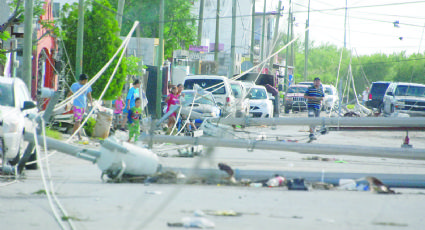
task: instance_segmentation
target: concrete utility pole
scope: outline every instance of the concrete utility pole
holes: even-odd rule
[[[308,56],[309,38],[309,30],[305,30],[307,31],[305,33],[305,62],[304,77],[304,81],[307,81],[308,71]],[[306,21],[306,29],[308,28],[309,27],[309,23],[310,7],[310,0],[309,0],[308,5],[308,19]]]
[[[157,59],[157,65],[158,69],[157,74],[157,79],[156,100],[156,114],[155,114],[158,119],[161,118],[162,112],[161,114],[162,88],[162,75],[163,57],[164,43],[163,45],[164,33],[163,35],[164,29],[164,16],[165,0],[161,0],[160,3],[159,27],[159,45]]]
[[[282,1],[279,1],[278,6],[277,17],[276,19],[274,31],[272,43],[273,44],[271,48],[272,54],[274,49],[274,48],[277,43],[277,39],[278,35],[279,27],[280,16]],[[272,67],[274,63],[273,62],[273,58],[271,58],[270,61],[270,67]]]
[[[288,88],[289,80],[288,69],[289,61],[289,47],[286,47],[285,70],[285,84],[286,88]],[[290,34],[289,36],[290,30],[290,29],[292,22],[292,16],[291,11],[292,9],[291,4],[291,0],[289,2],[288,25],[287,34],[287,40],[286,44],[288,44],[290,40]]]
[[[29,92],[31,92],[31,88],[32,68],[32,35],[33,30],[32,26],[33,20],[33,1],[31,0],[25,0],[25,9],[24,16],[25,14],[24,31],[24,37],[23,58],[23,74],[22,78],[29,90]]]
[[[347,0],[346,1],[345,13],[344,28],[344,48],[346,48],[346,30],[347,16]]]
[[[261,48],[261,53],[260,58],[261,56],[260,62],[263,61],[264,55],[264,43],[265,27],[266,5],[267,0],[264,0],[263,16],[262,21],[262,31]]]
[[[75,71],[77,79],[82,72],[83,74],[83,50],[84,30],[84,0],[79,0],[78,9],[78,18],[77,37],[77,41],[76,60],[76,66]]]
[[[122,18],[124,9],[125,1],[126,0],[119,0],[118,2],[118,6],[116,18],[120,30],[118,32],[118,36],[119,38],[120,34],[122,26]]]
[[[218,74],[218,70],[219,62],[218,58],[219,48],[219,39],[220,21],[219,17],[220,13],[220,0],[217,0],[217,4],[216,19],[216,27],[215,42],[214,59],[217,68],[216,69],[216,74]]]
[[[230,64],[228,77],[230,78],[232,77],[234,73],[235,61],[235,45],[236,27],[236,0],[233,0],[232,9],[232,24],[231,43],[231,62]]]
[[[199,18],[198,25],[198,31],[197,42],[197,46],[201,46],[202,42],[203,24],[203,20],[204,4],[205,6],[204,0],[200,0]],[[199,58],[196,62],[195,68],[195,72],[196,74],[200,74],[200,68],[199,70],[201,60]],[[196,51],[194,52],[198,52],[200,51]]]
[[[252,0],[252,14],[251,31],[251,46],[250,59],[251,63],[254,63],[254,55],[255,39],[255,1],[257,0]]]

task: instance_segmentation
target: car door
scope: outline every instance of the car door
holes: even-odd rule
[[[384,106],[383,107],[384,113],[389,114],[391,113],[391,109],[392,99],[393,91],[395,87],[394,88],[394,84],[391,84],[387,89],[385,93],[383,98],[383,102]]]

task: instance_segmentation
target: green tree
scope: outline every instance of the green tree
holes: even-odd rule
[[[85,2],[84,30],[83,72],[87,74],[90,78],[96,74],[111,58],[121,44],[121,40],[116,35],[119,29],[113,12],[106,10],[111,7],[107,0],[91,0]],[[75,67],[76,53],[78,15],[78,3],[71,5],[66,4],[63,8],[61,18],[62,27],[64,32],[64,41],[70,60],[72,67]],[[109,100],[114,98],[121,93],[127,74],[127,65],[121,64],[103,99]],[[103,90],[110,77],[118,61],[118,55],[110,66],[96,82],[93,86],[93,97],[98,98]]]
[[[192,5],[189,0],[165,0],[164,19],[164,58],[171,58],[173,50],[182,49],[188,49],[188,46],[195,43],[196,37],[196,28],[197,22],[191,13]],[[121,34],[127,34],[136,20],[140,21],[140,36],[150,38],[159,38],[159,10],[160,0],[127,0],[125,3],[123,18],[123,24]],[[117,0],[109,0],[116,9],[117,4]]]

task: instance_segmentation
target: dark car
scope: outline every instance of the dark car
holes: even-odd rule
[[[299,85],[291,85],[288,89],[287,93],[286,93],[284,101],[285,113],[290,113],[288,112],[292,109],[293,111],[297,110],[298,111],[306,110],[307,108],[307,102],[305,98],[304,99],[304,95],[308,88],[308,85],[303,85],[297,84]]]
[[[380,81],[376,82],[373,82],[370,88],[368,99],[366,102],[366,107],[370,109],[377,109],[382,112],[383,106],[383,100],[385,93],[387,89],[390,84],[390,82]]]

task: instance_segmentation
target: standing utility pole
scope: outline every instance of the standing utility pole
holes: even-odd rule
[[[157,61],[158,68],[157,75],[157,79],[156,100],[156,116],[159,120],[162,114],[161,112],[162,90],[162,76],[163,56],[163,49],[164,43],[163,45],[164,33],[163,35],[164,29],[164,11],[165,5],[164,1],[166,0],[162,0],[160,1],[159,20],[159,45]]]
[[[308,56],[309,38],[309,29],[307,30],[308,26],[309,28],[309,24],[310,6],[310,0],[309,0],[308,7],[308,18],[306,22],[305,42],[305,60],[304,77],[304,81],[307,81],[308,71]]]
[[[126,0],[118,0],[118,7],[117,11],[116,20],[117,20],[119,29],[120,29],[117,34],[119,38],[120,34],[122,25],[122,18],[124,9],[125,1]]]
[[[33,15],[33,1],[31,0],[26,0],[25,3],[25,10],[24,14],[25,18],[24,27],[24,37],[23,58],[23,80],[26,84],[29,90],[29,92],[31,92],[31,88],[32,68],[32,37],[33,33],[32,29]]]
[[[261,57],[260,61],[263,61],[264,55],[264,42],[265,28],[265,24],[266,8],[266,4],[267,0],[264,0],[263,16],[262,20],[263,18],[262,25],[262,31],[261,48]]]
[[[272,52],[270,53],[273,53],[274,47],[276,47],[277,43],[277,39],[278,35],[279,27],[280,16],[282,1],[279,1],[278,5],[277,18],[275,24],[274,32],[273,37],[271,50]],[[273,58],[271,58],[270,61],[270,67],[274,66],[273,65]]]
[[[285,75],[286,89],[288,88],[289,80],[288,69],[289,61],[289,48],[287,45],[286,50],[285,67]],[[289,36],[291,26],[292,24],[292,15],[291,11],[292,9],[291,4],[291,0],[289,2],[288,25],[287,34],[287,40],[286,44],[288,44],[290,40],[290,34]]]
[[[235,61],[235,44],[236,26],[236,0],[233,0],[232,9],[232,24],[231,43],[231,61],[229,71],[229,78],[231,78],[232,77],[234,73]]]
[[[203,25],[203,20],[204,4],[204,0],[200,0],[199,18],[198,25],[198,33],[197,42],[197,46],[201,46],[202,41]],[[199,71],[200,63],[200,57],[196,62],[195,70],[195,74],[200,74],[200,69]],[[198,52],[200,51],[196,51],[194,52]]]
[[[345,13],[344,28],[344,48],[346,48],[346,30],[347,16],[347,0],[346,1]]]
[[[255,1],[257,0],[252,0],[252,14],[251,31],[251,46],[250,59],[251,63],[254,63],[254,55],[255,39]]]
[[[76,60],[76,74],[77,80],[79,76],[83,71],[83,49],[84,29],[84,0],[79,0],[78,10],[78,18],[77,37],[77,41]]]
[[[216,27],[215,42],[214,59],[214,60],[216,64],[216,74],[218,74],[218,70],[219,62],[218,58],[219,46],[219,32],[220,28],[219,24],[220,20],[219,21],[220,9],[220,0],[217,0],[217,4],[216,19]]]

